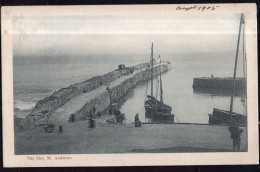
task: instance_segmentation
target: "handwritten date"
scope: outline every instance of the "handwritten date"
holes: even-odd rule
[[[209,10],[214,10],[219,7],[221,6],[203,6],[205,5],[201,6],[195,5],[194,6],[188,7],[183,7],[179,6],[175,9],[178,10],[185,10],[183,11],[196,10],[200,11]]]

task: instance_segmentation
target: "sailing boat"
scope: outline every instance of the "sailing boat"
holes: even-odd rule
[[[226,124],[231,125],[246,126],[247,121],[247,117],[244,115],[236,113],[233,112],[233,103],[235,91],[235,84],[236,76],[237,64],[239,48],[240,38],[242,25],[243,27],[243,68],[244,72],[243,73],[245,78],[245,63],[244,65],[246,58],[245,48],[244,39],[244,32],[245,28],[244,23],[244,16],[245,15],[241,14],[239,29],[237,46],[236,53],[235,64],[233,78],[233,84],[230,106],[230,110],[228,111],[222,110],[215,108],[213,110],[213,114],[209,114],[209,124]],[[243,103],[245,110],[246,108],[245,102],[246,103],[245,97],[247,96],[243,96],[241,102]]]
[[[160,72],[160,100],[157,100],[157,96],[156,94],[156,99],[153,95],[153,67],[154,69],[153,63],[154,59],[153,58],[153,44],[152,42],[151,53],[151,57],[150,61],[151,65],[150,71],[151,69],[151,95],[147,95],[147,99],[145,102],[146,117],[151,118],[151,119],[156,121],[157,120],[163,121],[168,120],[172,123],[174,122],[174,116],[172,113],[171,115],[172,107],[163,103],[163,93],[161,75],[161,69]],[[160,61],[160,68],[161,66],[161,59]]]

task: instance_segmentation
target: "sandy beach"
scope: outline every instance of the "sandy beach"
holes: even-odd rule
[[[52,133],[44,133],[42,127],[33,125],[24,130],[16,130],[15,135],[15,154],[21,155],[26,154],[84,154],[119,153],[130,153],[143,152],[157,153],[188,152],[227,152],[232,151],[232,139],[230,139],[230,134],[226,126],[195,125],[187,124],[143,124],[141,128],[134,127],[134,124],[116,124],[107,123],[104,121],[112,116],[105,115],[96,120],[96,126],[94,129],[90,129],[88,120],[72,123],[66,122],[54,123],[56,126]],[[246,145],[246,133],[244,132],[241,136],[241,151],[245,151]],[[59,125],[63,125],[63,132],[59,132]],[[245,131],[245,127],[241,129]]]

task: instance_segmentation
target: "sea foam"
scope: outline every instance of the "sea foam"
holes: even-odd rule
[[[14,108],[18,110],[24,111],[33,109],[36,104],[35,102],[26,102],[18,100],[15,100],[14,103]]]

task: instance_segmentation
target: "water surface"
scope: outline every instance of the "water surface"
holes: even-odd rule
[[[233,53],[222,57],[205,55],[201,55],[179,56],[173,58],[163,59],[171,61],[171,70],[162,75],[163,87],[163,98],[164,102],[172,107],[176,122],[201,123],[208,123],[208,114],[212,113],[213,108],[219,108],[225,110],[229,110],[230,100],[230,95],[226,94],[207,94],[194,92],[192,88],[193,77],[210,76],[212,74],[217,77],[229,77],[233,75],[234,61]],[[101,75],[111,71],[117,68],[118,64],[123,63],[127,66],[142,63],[138,61],[126,62],[125,59],[121,61],[118,60],[114,61],[105,61],[102,63],[75,63],[64,64],[18,65],[14,65],[14,115],[23,118],[28,115],[37,102],[47,96],[51,95],[53,91],[63,88],[76,83],[84,81],[94,76]],[[133,122],[135,113],[139,113],[141,121],[146,121],[144,105],[146,90],[147,89],[147,93],[150,94],[150,83],[147,88],[147,82],[139,83],[139,84],[125,96],[128,98],[122,104],[120,110],[126,114],[127,119]],[[238,113],[243,113],[243,108],[239,96],[234,99],[234,111]],[[238,76],[242,76],[242,72],[241,63],[238,64]],[[156,86],[155,79],[154,81],[154,87]],[[154,89],[154,95],[156,92]]]

